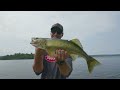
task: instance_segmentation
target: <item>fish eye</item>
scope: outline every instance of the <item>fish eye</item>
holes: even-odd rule
[[[38,39],[37,37],[36,39]]]

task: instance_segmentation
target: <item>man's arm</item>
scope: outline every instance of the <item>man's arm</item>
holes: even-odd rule
[[[43,68],[43,59],[44,51],[42,49],[38,48],[36,48],[35,51],[34,59],[33,68],[34,72],[38,75],[42,72]]]
[[[67,61],[63,61],[65,62],[61,64],[58,64],[59,69],[61,73],[63,76],[68,77],[72,71],[72,67]]]
[[[72,59],[71,58],[67,58],[69,57],[66,51],[62,50],[57,50],[56,53],[56,62],[59,68],[61,74],[66,77],[69,76],[72,71]]]

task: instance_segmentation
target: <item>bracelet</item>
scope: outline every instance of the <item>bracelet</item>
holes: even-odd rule
[[[61,65],[65,63],[65,61],[57,61],[56,63],[59,65]]]

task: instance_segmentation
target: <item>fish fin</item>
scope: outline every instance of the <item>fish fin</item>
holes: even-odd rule
[[[83,49],[83,47],[79,40],[77,39],[71,39],[73,40],[69,40],[79,46]]]
[[[91,73],[93,71],[94,67],[101,64],[100,62],[99,62],[94,58],[90,56],[89,55],[87,62],[89,73]]]
[[[55,51],[54,50],[50,48],[51,49],[47,49],[47,52],[49,56],[54,57],[55,55]]]
[[[73,61],[77,59],[79,56],[75,54],[70,54],[70,58],[71,57]]]
[[[75,38],[75,39],[70,40],[70,41],[83,49],[83,47],[79,40]],[[83,57],[82,56],[74,54],[70,54],[71,58],[74,60],[75,60],[79,57]]]

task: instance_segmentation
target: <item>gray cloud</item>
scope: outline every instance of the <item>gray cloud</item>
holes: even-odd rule
[[[57,22],[61,23],[64,27],[64,33],[65,33],[63,38],[66,39],[71,39],[76,37],[76,38],[80,39],[84,46],[86,51],[90,53],[90,54],[109,53],[109,50],[111,50],[111,53],[117,51],[115,52],[120,52],[117,50],[120,50],[119,47],[114,44],[111,43],[112,45],[111,44],[109,48],[105,48],[108,46],[103,46],[105,47],[99,45],[100,48],[98,48],[94,51],[93,51],[89,48],[93,48],[93,46],[90,46],[94,44],[94,48],[95,47],[99,46],[96,42],[99,40],[99,37],[103,37],[103,41],[106,36],[112,36],[109,38],[113,38],[113,34],[116,34],[118,37],[119,38],[118,32],[119,28],[120,16],[120,12],[118,11],[73,11],[28,11],[6,11],[2,12],[1,10],[0,15],[0,55],[13,53],[16,52],[34,52],[34,47],[32,47],[29,43],[31,39],[31,37],[37,36],[40,37],[50,37],[50,29],[52,25],[53,24]],[[103,33],[107,35],[101,36],[99,36],[99,33]],[[114,39],[110,42],[112,42],[116,43],[114,40]],[[95,40],[91,42],[93,43],[91,44],[92,43],[88,40]],[[105,43],[103,42],[101,41],[101,43]],[[112,47],[116,46],[115,47],[115,48]]]

